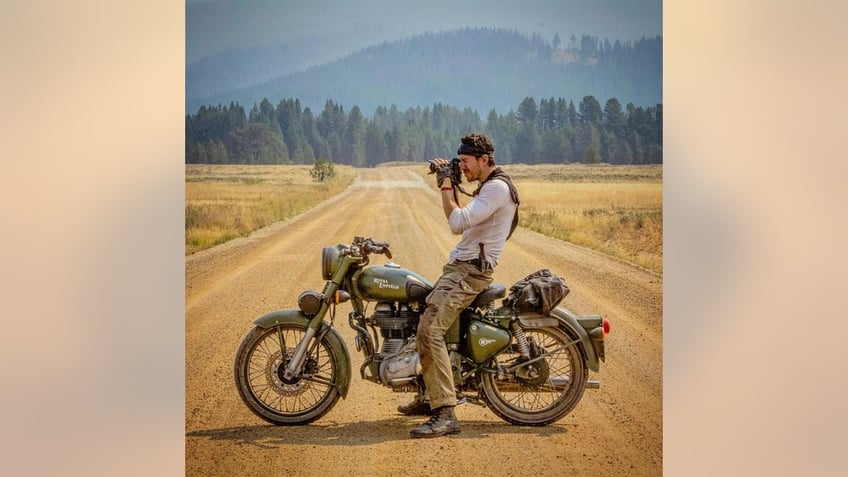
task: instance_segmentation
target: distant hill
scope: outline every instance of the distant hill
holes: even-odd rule
[[[274,104],[285,98],[297,98],[303,105],[317,111],[330,99],[349,108],[357,104],[365,114],[371,114],[377,107],[395,105],[402,109],[444,103],[460,108],[470,107],[483,115],[493,109],[503,114],[529,96],[538,98],[557,97],[573,98],[577,102],[585,96],[592,95],[602,101],[614,97],[623,105],[631,102],[640,106],[651,106],[662,102],[662,37],[656,37],[624,42],[587,36],[556,39],[551,43],[536,35],[530,36],[503,29],[469,28],[447,32],[430,33],[366,48],[342,59],[306,70],[277,77],[261,84],[209,94],[212,89],[201,87],[204,75],[222,75],[212,58],[196,64],[187,73],[186,112],[193,113],[202,105],[228,104],[235,101],[248,107],[266,97]],[[268,70],[283,68],[273,62],[295,61],[284,51],[266,48],[229,52],[231,62],[221,61],[221,65],[231,64],[235,56],[261,69],[263,62],[269,63]]]

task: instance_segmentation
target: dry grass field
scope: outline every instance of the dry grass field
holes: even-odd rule
[[[662,165],[622,166],[569,164],[565,165],[507,165],[502,167],[514,180],[521,196],[520,225],[534,231],[593,249],[659,273],[663,267]],[[311,166],[186,165],[186,254],[190,254],[293,216],[345,189],[356,177],[356,169],[336,165],[336,177],[323,183],[313,182],[309,172]],[[426,164],[398,164],[391,166],[407,168],[424,177],[426,182],[435,189],[433,176],[426,175]]]
[[[513,178],[521,198],[520,226],[557,238],[605,253],[662,274],[663,263],[662,165],[632,166],[589,165],[574,164],[570,165],[508,165],[503,168]]]
[[[356,175],[355,168],[335,165],[336,176],[323,182],[314,182],[309,172],[312,166],[302,165],[186,165],[185,242],[187,255],[249,233],[278,221],[290,218],[342,191],[352,182]]]

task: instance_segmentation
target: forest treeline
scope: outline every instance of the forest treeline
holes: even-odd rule
[[[378,107],[370,118],[366,118],[355,104],[347,113],[341,104],[328,100],[317,115],[297,99],[283,99],[275,106],[266,98],[246,111],[239,103],[200,107],[197,112],[186,116],[186,163],[275,164],[311,164],[318,160],[360,167],[370,167],[388,161],[423,161],[438,157],[454,157],[460,137],[475,131],[483,131],[491,137],[496,147],[495,157],[499,164],[524,163],[590,163],[629,164],[662,163],[662,104],[646,108],[629,103],[623,106],[616,98],[608,98],[603,104],[593,96],[585,96],[575,105],[573,100],[527,97],[513,110],[501,115],[492,109],[484,120],[471,108],[460,109],[440,103],[401,111],[396,106]]]

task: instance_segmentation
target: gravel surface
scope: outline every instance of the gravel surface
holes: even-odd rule
[[[564,277],[572,291],[560,305],[578,314],[603,314],[613,325],[607,340],[607,358],[600,371],[588,376],[601,382],[600,389],[587,389],[580,403],[569,415],[553,425],[539,428],[511,426],[486,409],[468,403],[456,409],[462,427],[459,435],[434,439],[412,440],[407,433],[424,419],[399,415],[394,408],[412,397],[360,379],[357,371],[363,359],[352,343],[355,334],[346,323],[350,305],[340,305],[335,324],[346,342],[352,359],[353,379],[348,396],[321,419],[307,426],[275,427],[254,416],[239,398],[233,379],[233,358],[253,319],[271,310],[296,307],[296,296],[305,289],[321,290],[320,261],[322,246],[350,243],[355,235],[391,243],[393,261],[434,281],[458,237],[450,234],[436,193],[402,168],[360,169],[360,178],[345,192],[299,216],[186,258],[186,475],[238,476],[364,474],[379,476],[458,475],[568,475],[629,476],[662,475],[662,276],[598,253],[519,228],[507,244],[493,278],[508,286],[532,272],[545,267]]]

